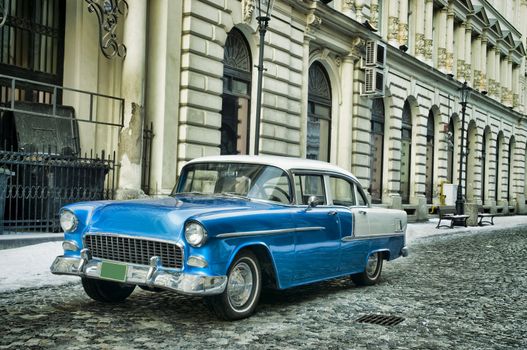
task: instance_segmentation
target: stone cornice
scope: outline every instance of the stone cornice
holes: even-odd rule
[[[405,53],[392,46],[387,44],[387,63],[388,67],[397,67],[397,70],[410,76],[414,76],[427,77],[422,81],[434,81],[437,83],[430,83],[430,85],[440,86],[444,87],[444,91],[456,96],[458,95],[458,90],[462,83],[452,78],[440,71],[420,61],[416,58]],[[491,112],[499,112],[500,115],[508,115],[520,120],[527,118],[523,114],[513,110],[512,109],[477,91],[474,91],[471,96],[470,104],[480,106]]]

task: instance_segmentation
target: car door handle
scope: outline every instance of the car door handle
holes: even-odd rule
[[[329,211],[328,214],[329,215],[333,216],[337,214],[337,211]]]
[[[368,214],[367,213],[367,211],[361,210],[359,210],[358,213],[364,215]]]

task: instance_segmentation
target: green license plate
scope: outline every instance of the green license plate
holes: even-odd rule
[[[122,282],[126,282],[127,269],[127,265],[120,264],[116,263],[106,262],[102,262],[100,277],[106,279]]]

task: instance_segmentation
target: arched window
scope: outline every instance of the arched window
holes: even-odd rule
[[[406,100],[404,104],[402,115],[401,156],[401,178],[400,182],[402,202],[405,203],[409,203],[410,199],[411,164],[411,160],[412,128],[412,121],[411,110],[409,102]]]
[[[370,189],[371,199],[373,203],[382,203],[382,184],[383,162],[385,116],[384,102],[381,98],[377,98],[373,99],[371,125],[371,143],[370,166]]]
[[[306,157],[309,159],[315,159],[328,161],[330,156],[331,102],[331,91],[328,76],[322,64],[318,62],[314,62],[311,66],[309,70],[308,115],[307,128],[307,144]]]
[[[429,111],[427,126],[426,143],[426,171],[425,190],[425,194],[427,199],[427,203],[431,204],[433,200],[434,178],[434,137],[435,131],[434,118],[434,114],[432,110]]]
[[[451,117],[449,121],[448,127],[447,142],[447,183],[453,184],[454,179],[454,158],[455,136],[455,131],[453,117]]]
[[[240,31],[235,28],[228,33],[224,51],[223,92],[222,110],[221,113],[222,118],[221,129],[221,144],[220,148],[221,154],[247,154],[249,146],[249,121],[250,105],[251,71],[252,67],[250,51],[249,47],[244,37]]]

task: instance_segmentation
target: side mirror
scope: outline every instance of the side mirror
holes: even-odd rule
[[[316,207],[319,203],[319,198],[318,200],[317,196],[310,196],[308,199],[308,208],[312,208]]]

